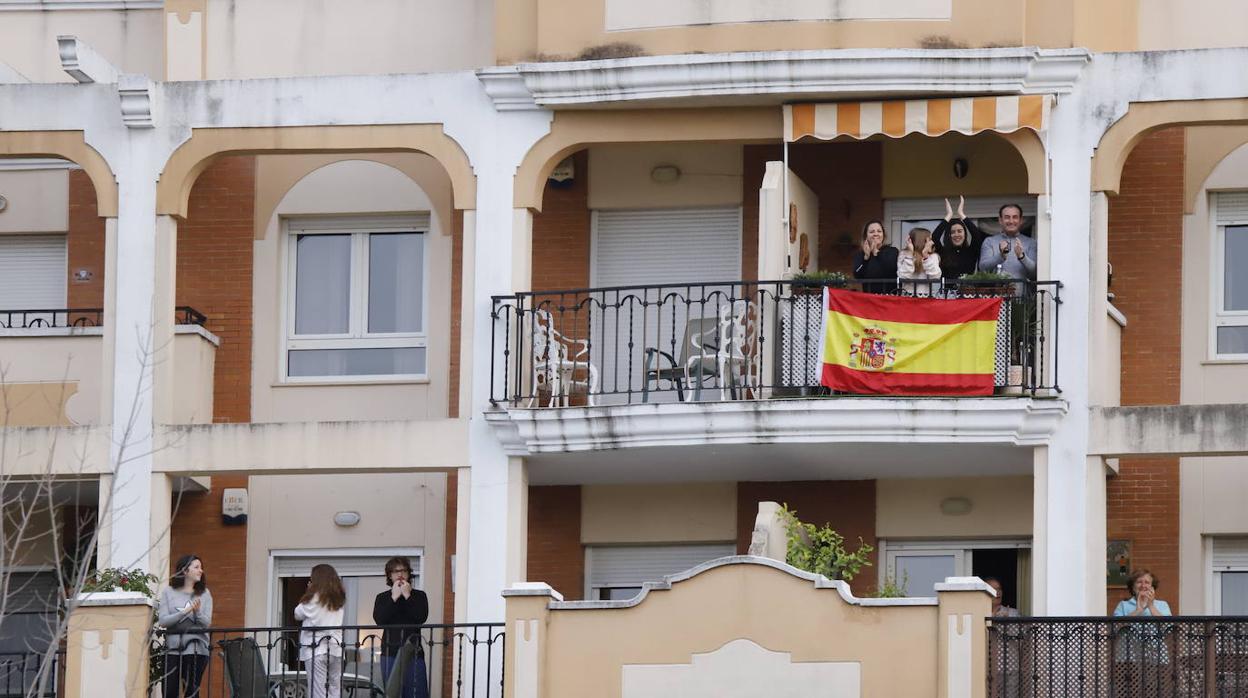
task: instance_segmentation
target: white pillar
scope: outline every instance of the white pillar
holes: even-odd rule
[[[1094,607],[1097,598],[1104,597],[1104,493],[1103,474],[1099,459],[1089,458],[1089,386],[1091,278],[1089,251],[1091,244],[1091,167],[1092,145],[1099,134],[1084,120],[1080,100],[1068,99],[1055,108],[1049,137],[1052,169],[1049,259],[1051,278],[1061,282],[1060,331],[1055,348],[1062,396],[1070,407],[1048,447],[1036,449],[1034,542],[1036,563],[1033,574],[1034,609],[1037,614],[1054,615],[1103,614],[1104,606]]]
[[[157,422],[157,366],[172,354],[172,323],[166,315],[172,312],[172,267],[175,244],[158,244],[160,232],[177,234],[170,220],[159,226],[156,214],[156,172],[149,164],[154,135],[151,131],[128,129],[129,146],[125,160],[114,165],[118,173],[119,199],[114,265],[106,270],[114,295],[109,304],[114,312],[105,318],[112,347],[112,364],[104,369],[112,374],[111,405],[105,417],[111,424],[110,466],[113,473],[108,509],[100,514],[111,522],[108,557],[113,565],[154,571],[151,553],[156,527],[168,527],[167,517],[154,516],[152,475],[154,426]]]

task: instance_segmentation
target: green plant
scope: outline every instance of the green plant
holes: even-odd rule
[[[94,571],[84,583],[82,589],[84,593],[113,591],[119,589],[124,591],[139,592],[150,598],[155,598],[154,586],[159,582],[159,578],[153,574],[148,573],[138,569],[130,570],[123,568],[105,568]]]
[[[1015,281],[1014,277],[1000,272],[992,271],[977,271],[963,275],[959,279],[963,281],[979,282],[992,281]]]
[[[844,282],[848,279],[843,272],[837,271],[820,270],[812,272],[805,272],[796,274],[792,277],[791,281],[798,283],[807,283],[816,284]]]
[[[800,521],[795,512],[783,504],[781,508],[781,515],[785,522],[787,533],[787,543],[786,562],[799,569],[822,575],[831,579],[852,580],[864,566],[870,566],[869,554],[875,549],[859,539],[859,548],[852,552],[845,547],[844,537],[827,525],[821,527]]]
[[[883,583],[877,587],[872,596],[876,598],[902,598],[907,596],[908,575],[904,574],[900,584],[895,577],[890,576],[886,577]]]

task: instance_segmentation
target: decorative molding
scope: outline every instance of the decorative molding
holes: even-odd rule
[[[158,10],[163,8],[165,0],[0,0],[0,12],[27,11],[76,11],[99,10]]]
[[[481,69],[476,72],[499,111],[529,108],[528,103],[551,108],[617,103],[713,98],[778,104],[794,100],[896,98],[907,96],[1070,93],[1092,57],[1086,49],[1020,48],[950,50],[888,49],[857,49],[672,55],[588,61],[530,63]]]
[[[59,35],[57,39],[59,57],[63,70],[78,83],[102,83],[109,84],[118,82],[119,71],[110,63],[84,42],[72,35]]]
[[[802,443],[991,443],[1031,446],[1047,444],[1067,411],[1065,400],[1046,398],[839,398],[630,405],[626,406],[496,410],[484,414],[509,455],[517,456],[655,446]]]
[[[834,589],[844,602],[850,605],[875,607],[896,606],[935,606],[939,603],[937,597],[867,598],[856,598],[847,582],[840,580],[831,580],[824,576],[801,570],[782,562],[768,558],[745,555],[734,555],[707,561],[681,573],[666,576],[660,581],[643,583],[641,592],[631,599],[612,601],[553,601],[548,604],[549,610],[597,610],[630,608],[641,604],[651,591],[671,590],[673,586],[716,568],[735,565],[755,565],[769,567],[809,582],[817,589]]]
[[[67,160],[56,158],[0,158],[0,171],[56,170],[63,169],[82,169],[79,165]]]
[[[153,83],[147,76],[134,74],[125,74],[120,76],[118,83],[118,90],[120,97],[120,108],[123,121],[128,128],[153,128],[155,124],[152,95]]]

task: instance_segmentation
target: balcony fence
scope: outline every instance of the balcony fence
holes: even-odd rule
[[[16,309],[0,310],[0,329],[31,329],[85,327],[99,327],[103,325],[104,313],[103,308],[68,308],[64,309]],[[205,326],[208,317],[191,306],[177,306],[175,310],[175,324]]]
[[[1248,618],[1224,617],[1100,618],[1093,617],[998,618],[988,619],[988,698],[1164,698],[1248,697]]]
[[[288,696],[339,695],[343,698],[383,698],[402,695],[397,684],[405,668],[424,689],[415,693],[433,698],[501,698],[503,686],[504,630],[503,623],[406,626],[347,626],[319,628],[301,640],[301,627],[269,628],[212,628],[205,632],[182,634],[158,630],[153,642],[151,680],[163,690],[166,682],[175,682],[181,655],[168,648],[185,644],[171,639],[181,636],[205,638],[212,653],[200,680],[198,698],[252,698],[256,696]],[[411,647],[397,655],[388,686],[383,655],[383,631],[397,634]]]
[[[751,400],[831,394],[820,384],[824,286],[889,295],[945,298],[1004,297],[995,339],[994,385],[997,393],[1040,395],[1059,394],[1057,351],[1061,282],[935,281],[733,281],[529,292],[493,297],[491,345],[491,403],[500,407],[543,407],[718,400]]]

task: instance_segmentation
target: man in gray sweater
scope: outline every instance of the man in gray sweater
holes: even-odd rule
[[[1003,232],[989,237],[983,242],[977,267],[979,271],[991,272],[998,271],[1020,280],[1035,280],[1037,271],[1036,259],[1037,253],[1037,246],[1034,238],[1021,235],[1022,221],[1022,208],[1016,204],[1005,204],[999,211],[999,221]]]

